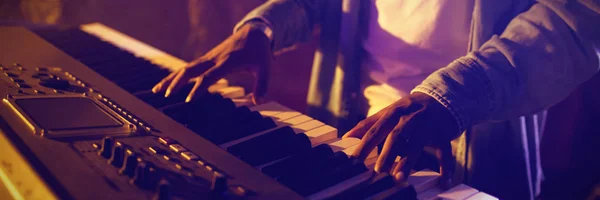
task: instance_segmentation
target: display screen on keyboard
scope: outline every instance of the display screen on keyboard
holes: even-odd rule
[[[16,100],[16,103],[24,112],[28,116],[37,124],[41,127],[48,130],[68,130],[94,128],[99,128],[116,127],[124,125],[103,110],[91,100],[87,98],[77,97],[68,97],[66,98],[42,98],[20,99]]]

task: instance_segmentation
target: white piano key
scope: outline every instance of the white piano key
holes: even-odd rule
[[[269,102],[255,106],[250,108],[250,110],[255,111],[276,111],[280,112],[289,111],[294,111],[278,103],[274,102],[270,101],[272,102]]]
[[[331,140],[335,138],[337,138],[337,131],[338,130],[333,127],[326,125],[324,125],[319,127],[305,132],[305,133],[309,138],[313,146],[323,143],[326,141]]]
[[[436,199],[438,194],[442,193],[443,191],[441,188],[437,187],[433,187],[421,193],[418,193],[417,198],[419,200],[434,200]]]
[[[225,79],[221,79],[215,83],[208,88],[208,91],[211,93],[215,93],[219,91],[221,89],[225,88],[229,86],[228,81]]]
[[[277,122],[278,121],[282,121],[293,118],[297,116],[303,115],[299,112],[295,111],[285,111],[283,112],[282,112],[273,116],[272,115],[273,120]]]
[[[276,111],[267,110],[263,111],[259,111],[259,112],[262,116],[269,117],[273,117],[278,114],[282,112],[280,111]]]
[[[283,125],[287,125],[291,126],[301,124],[309,121],[314,119],[306,115],[300,115],[280,122],[276,122]]]
[[[329,146],[331,147],[334,152],[342,151],[349,148],[359,144],[361,140],[357,138],[347,138],[339,139],[339,138],[332,142],[328,142]]]
[[[374,169],[374,165],[376,164],[377,159],[366,159],[365,164],[369,169]],[[395,160],[392,168],[393,168],[399,163],[400,159],[400,158],[398,155]]]
[[[499,199],[486,193],[482,192],[479,192],[474,195],[468,198],[467,200],[499,200]]]
[[[324,126],[324,123],[317,120],[310,120],[310,121],[302,123],[297,125],[293,125],[292,127],[296,133],[304,133],[308,131],[312,130],[321,126]]]
[[[358,186],[358,185],[367,181],[372,177],[373,177],[373,173],[372,171],[368,171],[361,174],[341,182],[336,184],[333,186],[320,191],[307,197],[307,199],[327,199],[332,197],[342,192],[354,187]]]
[[[221,94],[224,98],[230,98],[230,99],[243,97],[245,94],[244,88],[243,87],[235,86],[228,86],[230,87],[225,87],[217,90],[217,92]]]
[[[104,25],[100,23],[92,23],[86,24],[80,26],[81,30],[95,36],[137,56],[144,58],[155,64],[171,69],[173,71],[185,67],[188,63],[180,59],[142,42],[136,39],[111,28]]]
[[[420,193],[432,188],[438,185],[440,174],[434,171],[427,169],[423,169],[425,170],[419,171],[410,175],[407,180],[408,183],[414,186],[417,193]]]
[[[254,106],[254,103],[252,99],[249,95],[247,95],[241,98],[237,98],[231,99],[234,103],[236,107],[240,107],[245,106],[249,107]]]
[[[372,158],[377,158],[378,154],[378,147],[375,147],[367,157],[365,160],[365,161]],[[358,146],[359,145],[355,145],[353,146],[352,146],[343,150],[343,152],[347,154],[348,155],[352,155]]]
[[[460,184],[456,186],[438,195],[437,194],[437,198],[445,200],[463,200],[468,198],[474,195],[480,191],[463,184]]]

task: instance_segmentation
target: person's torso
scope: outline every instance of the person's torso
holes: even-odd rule
[[[364,78],[371,81],[361,81],[364,95],[370,101],[371,107],[384,107],[396,100],[407,95],[417,85],[432,72],[447,65],[455,59],[466,54],[468,43],[473,0],[426,0],[422,1],[410,0],[370,0],[368,15],[360,17],[368,17],[367,37],[362,42],[362,46],[366,53],[362,65]]]

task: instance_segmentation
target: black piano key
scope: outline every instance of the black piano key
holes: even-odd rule
[[[381,199],[382,200],[394,200],[398,199],[407,200],[417,200],[417,193],[413,185],[408,185],[408,186],[400,188],[392,188],[384,191],[374,196],[369,197],[369,199],[373,199],[377,200]]]
[[[307,193],[308,191],[312,191],[315,186],[314,182],[326,176],[330,172],[343,165],[347,165],[351,162],[348,157],[345,153],[340,151],[335,153],[331,156],[326,159],[322,162],[318,163],[311,163],[305,166],[302,171],[296,171],[288,173],[282,176],[278,179],[281,183],[298,192],[299,193]]]
[[[292,129],[286,126],[287,127],[282,127],[260,136],[227,148],[227,151],[253,166],[257,166],[298,153],[304,150],[308,150],[311,146],[310,141],[306,135],[294,133]]]
[[[257,149],[268,148],[265,146],[272,146],[271,144],[276,142],[283,141],[289,141],[296,133],[289,126],[285,126],[274,130],[270,132],[243,142],[232,146],[227,148],[228,152],[234,155],[240,155],[252,150]]]
[[[275,123],[270,117],[262,117],[259,112],[253,111],[250,116],[249,116],[242,122],[234,126],[230,126],[228,134],[224,135],[222,141],[216,144],[221,144],[250,135],[255,133],[277,127]]]
[[[326,176],[319,179],[311,188],[311,190],[306,190],[304,195],[309,195],[332,186],[339,183],[368,171],[368,169],[363,163],[356,159],[350,159],[350,164],[344,165],[339,166],[333,170],[325,173]]]
[[[293,172],[303,170],[304,166],[310,164],[308,163],[323,162],[327,158],[333,155],[333,151],[329,145],[325,144],[321,144],[309,150],[272,164],[261,169],[262,172],[272,177],[277,178],[289,172]]]
[[[185,124],[192,130],[201,129],[205,127],[213,127],[217,129],[221,132],[227,132],[247,120],[250,120],[253,113],[246,107],[240,107],[225,115],[224,115],[219,119],[213,118],[218,115],[219,111],[196,110],[194,114],[190,109],[179,112],[192,112],[187,115],[183,114],[179,114],[182,116],[176,121]],[[218,134],[212,137],[219,137],[223,134]],[[169,111],[169,113],[175,112],[173,111]],[[171,114],[167,115],[171,116]]]
[[[341,193],[331,198],[337,200],[354,199],[366,199],[370,197],[374,196],[386,190],[391,188],[396,187],[396,183],[393,177],[386,173],[379,173],[368,182],[362,185],[357,186],[357,187],[347,191]]]

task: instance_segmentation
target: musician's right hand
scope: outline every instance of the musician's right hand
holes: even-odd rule
[[[270,66],[272,55],[269,38],[260,30],[258,30],[249,25],[245,25],[217,46],[201,57],[193,61],[187,66],[172,73],[166,77],[153,87],[152,91],[155,93],[165,92],[165,98],[176,92],[190,82],[194,82],[194,86],[186,98],[186,102],[192,101],[197,96],[201,95],[211,85],[228,74],[234,72],[247,70],[253,73],[256,77],[256,81],[254,95],[261,96],[266,92],[268,69]]]

